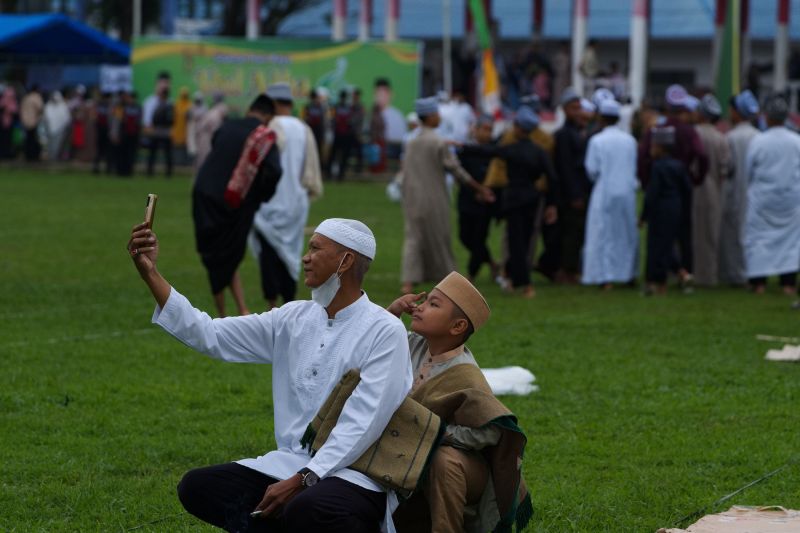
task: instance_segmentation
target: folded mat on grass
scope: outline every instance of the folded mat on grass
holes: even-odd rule
[[[779,506],[772,506],[760,507],[735,505],[726,511],[711,515],[706,515],[686,529],[661,529],[656,533],[797,533],[800,529],[800,511],[787,509]]]

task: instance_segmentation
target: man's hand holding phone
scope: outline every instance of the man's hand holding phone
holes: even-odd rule
[[[163,308],[171,292],[171,288],[167,281],[159,274],[156,267],[159,250],[158,238],[152,230],[157,196],[152,194],[148,198],[145,214],[145,221],[133,227],[130,238],[127,245],[127,249],[140,275],[150,289],[158,305]]]

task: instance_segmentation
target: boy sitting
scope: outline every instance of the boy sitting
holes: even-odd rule
[[[418,493],[402,504],[394,515],[398,532],[430,530],[434,533],[473,531],[510,531],[515,521],[518,532],[524,528],[532,513],[532,506],[521,476],[522,457],[526,439],[516,424],[516,417],[496,399],[471,353],[464,345],[468,338],[489,319],[490,309],[480,292],[462,275],[452,272],[436,286],[422,303],[425,293],[404,295],[386,309],[397,316],[407,313],[413,317],[408,337],[415,382],[409,396],[437,414],[447,425],[444,439],[433,455],[426,482],[422,483],[424,496]]]

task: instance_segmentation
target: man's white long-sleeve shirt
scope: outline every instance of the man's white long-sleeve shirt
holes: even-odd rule
[[[401,321],[370,301],[365,294],[330,320],[325,309],[312,301],[291,302],[269,312],[239,317],[216,319],[194,308],[186,298],[173,288],[163,309],[155,308],[153,321],[186,345],[211,357],[230,362],[271,363],[274,367],[272,381],[275,437],[278,449],[256,458],[242,459],[238,463],[278,479],[287,479],[306,466],[322,478],[334,476],[374,491],[382,491],[381,487],[362,474],[346,468],[362,455],[377,439],[411,388],[412,378],[406,331]],[[347,401],[336,425],[325,444],[312,459],[299,443],[309,423],[344,373],[354,368],[361,370],[361,382]]]

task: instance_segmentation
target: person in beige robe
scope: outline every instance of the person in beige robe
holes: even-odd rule
[[[718,282],[720,237],[722,216],[722,200],[723,186],[730,172],[731,156],[729,145],[724,135],[717,129],[715,124],[721,115],[721,106],[713,94],[706,94],[701,102],[697,132],[708,156],[708,170],[704,180],[694,188],[692,207],[693,270],[695,284],[703,286],[715,286]]]
[[[402,265],[402,290],[404,294],[412,292],[415,284],[438,281],[454,270],[456,266],[451,243],[450,213],[450,198],[446,183],[446,172],[451,173],[460,183],[473,189],[489,202],[495,200],[491,190],[474,180],[462,167],[447,141],[439,137],[435,131],[440,122],[437,99],[425,98],[417,101],[416,110],[421,122],[420,133],[408,143],[403,163],[402,202],[404,217],[404,239]]]
[[[228,107],[223,100],[224,96],[220,93],[216,93],[213,98],[214,102],[211,108],[207,111],[197,123],[195,127],[195,142],[196,156],[194,161],[195,175],[210,152],[211,150],[211,140],[215,131],[221,126],[228,113]]]

